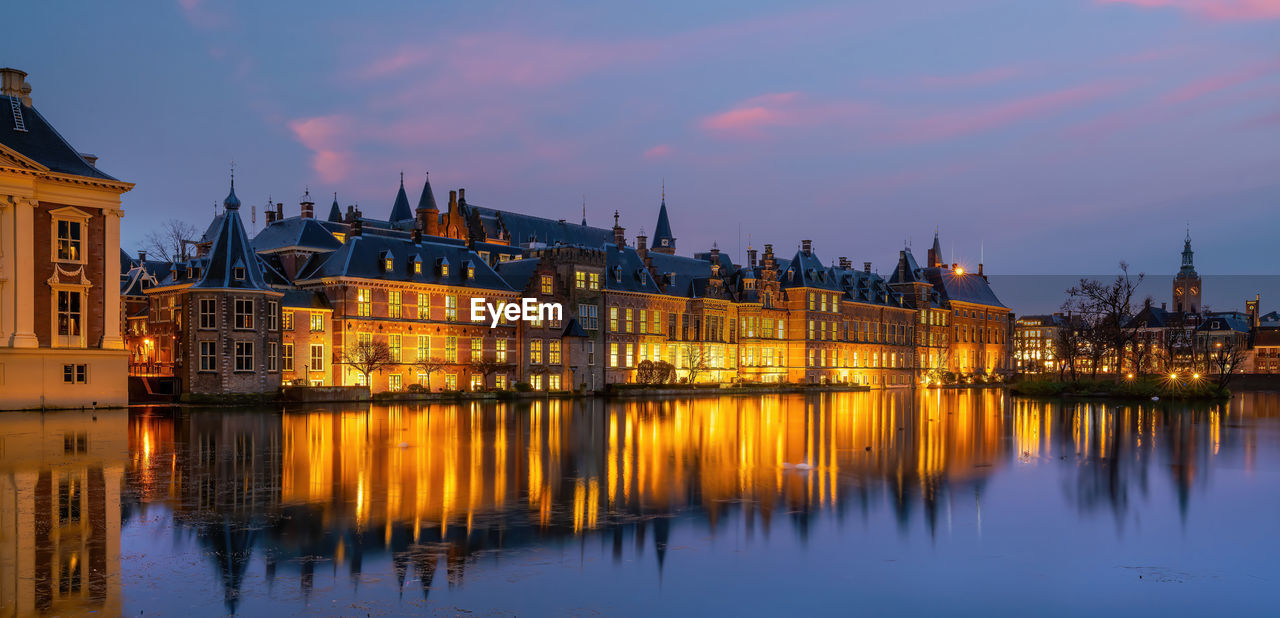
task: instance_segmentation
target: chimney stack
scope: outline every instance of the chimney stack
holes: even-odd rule
[[[146,259],[147,251],[145,250],[138,250],[138,258],[140,263],[145,263]]]
[[[978,275],[980,276],[984,276],[984,268],[982,263],[979,263],[978,268]]]
[[[807,256],[812,254],[812,240],[806,239],[801,241],[801,245],[802,253]]]
[[[864,261],[864,272],[868,274],[872,273],[872,262],[868,261]]]
[[[273,209],[269,208],[265,211],[265,215],[266,225],[268,226],[272,225],[275,221],[276,213]]]
[[[457,207],[458,203],[458,190],[449,190],[449,199],[448,210],[447,212],[451,213],[456,212]]]
[[[31,87],[25,80],[27,73],[18,69],[10,68],[0,68],[0,95],[5,95],[18,98],[25,106],[32,106],[31,94]]]
[[[355,218],[351,224],[348,236],[361,236],[363,226],[362,222],[359,218]]]
[[[851,260],[847,257],[838,257],[839,268],[843,270],[847,270],[851,269]]]
[[[626,246],[625,239],[625,229],[619,225],[619,214],[616,210],[614,215],[615,223],[613,228],[614,236],[614,243],[618,248],[622,248]]]
[[[458,188],[458,204],[462,205],[466,205],[465,194],[465,188]]]
[[[643,260],[647,252],[647,236],[642,233],[637,236],[637,251],[640,255]]]

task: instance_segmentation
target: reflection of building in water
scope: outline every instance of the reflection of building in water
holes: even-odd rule
[[[279,568],[298,569],[305,590],[319,561],[329,561],[358,578],[368,558],[388,554],[402,586],[413,572],[426,594],[442,562],[449,583],[460,581],[468,563],[489,549],[512,548],[603,531],[612,538],[619,556],[624,538],[633,536],[637,549],[651,542],[661,562],[672,527],[690,519],[704,519],[713,529],[729,517],[742,517],[752,531],[782,517],[802,533],[820,511],[889,507],[903,526],[920,517],[932,534],[939,510],[957,487],[975,487],[1008,457],[1002,394],[995,391],[895,391],[688,401],[634,401],[615,405],[554,401],[392,407],[344,412],[286,412],[281,416],[204,413],[175,418],[138,417],[133,428],[135,475],[142,500],[171,500],[178,521],[193,527],[212,555],[236,562],[218,565],[231,611],[239,584],[254,548],[267,562],[268,578]],[[156,444],[168,431],[179,444],[175,449]]]
[[[78,412],[0,415],[0,615],[79,614],[94,611],[116,616],[122,611],[120,575],[120,490],[126,455],[127,411],[100,411],[95,414]]]

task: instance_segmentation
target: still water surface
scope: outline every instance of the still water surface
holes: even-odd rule
[[[621,615],[682,614],[1025,614],[1032,615],[1272,613],[1280,577],[1280,394],[1239,394],[1226,406],[1106,403],[1060,404],[985,391],[881,392],[633,402],[543,402],[274,409],[237,408],[0,414],[0,614],[246,615],[451,613]]]

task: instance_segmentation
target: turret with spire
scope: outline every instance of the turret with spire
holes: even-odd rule
[[[334,192],[333,202],[332,202],[330,211],[327,219],[331,222],[339,223],[343,222],[343,215],[337,199],[337,193]]]
[[[428,172],[416,209],[416,215],[418,222],[418,228],[423,233],[430,236],[439,236],[439,211],[430,182]]]
[[[675,254],[676,240],[673,236],[665,201],[665,183],[663,183],[661,201],[659,214],[652,241],[652,251],[673,255]]]
[[[389,221],[393,223],[412,220],[414,216],[408,201],[404,186],[404,175],[401,171],[400,178],[400,185],[390,214]]]
[[[1201,280],[1194,267],[1194,253],[1191,247],[1191,240],[1188,226],[1184,242],[1184,248],[1181,255],[1181,267],[1173,282],[1173,305],[1175,313],[1199,313],[1201,306],[1202,291]]]

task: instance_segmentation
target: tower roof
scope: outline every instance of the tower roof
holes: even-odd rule
[[[269,290],[257,256],[250,243],[238,212],[239,202],[232,191],[225,202],[227,210],[216,223],[217,227],[212,232],[211,238],[212,244],[206,259],[207,263],[201,274],[200,280],[191,287],[198,288],[219,289]]]
[[[389,219],[390,222],[395,222],[413,219],[413,214],[410,207],[405,190],[403,180],[403,173],[401,173],[400,185],[391,212]]]
[[[328,221],[335,222],[343,222],[343,217],[335,192],[334,197],[328,217]]]
[[[418,209],[439,210],[431,187],[428,172],[417,206]]]
[[[675,241],[672,232],[664,196],[662,200],[656,226],[654,230],[653,243],[654,246],[667,246],[674,247]]]

